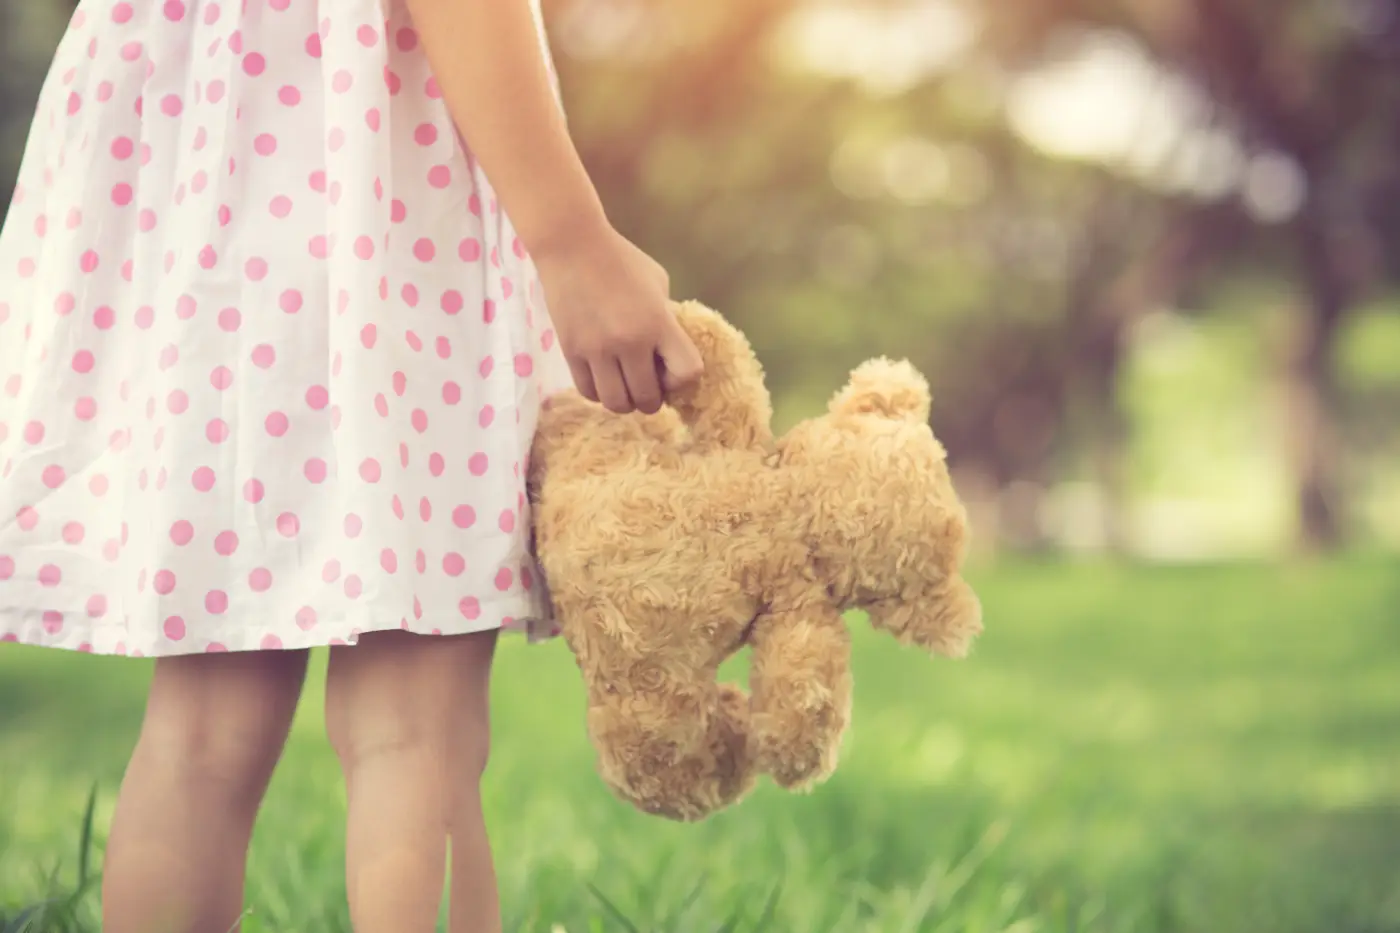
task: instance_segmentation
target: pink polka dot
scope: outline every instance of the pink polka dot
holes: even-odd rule
[[[38,580],[41,585],[47,587],[55,587],[62,581],[62,573],[59,567],[53,564],[45,564],[39,568],[38,575]]]
[[[380,560],[380,565],[386,572],[391,574],[396,573],[398,566],[398,562],[397,557],[394,551],[390,549],[385,549],[381,551]]]
[[[163,631],[166,638],[172,641],[180,641],[184,639],[186,634],[186,624],[182,617],[175,615],[166,618],[163,624]]]
[[[69,544],[79,544],[86,538],[86,528],[81,522],[71,521],[63,525],[62,536],[65,542]]]
[[[498,524],[502,532],[509,534],[515,531],[516,517],[513,509],[506,509],[500,514]]]
[[[131,203],[133,196],[133,189],[129,184],[123,183],[118,183],[111,189],[111,198],[114,204],[118,206],[126,206]]]
[[[430,238],[420,238],[414,242],[413,251],[414,255],[419,261],[426,262],[431,261],[435,255],[435,247]]]
[[[369,236],[362,235],[356,238],[354,245],[354,252],[356,256],[362,260],[369,260],[374,254],[375,249],[373,240]]]
[[[206,437],[211,443],[218,444],[225,442],[230,437],[230,428],[227,422],[222,419],[216,418],[210,420],[206,426]]]
[[[442,390],[442,397],[445,403],[449,405],[454,405],[459,403],[461,398],[461,388],[456,382],[448,381],[444,383]]]
[[[188,409],[189,403],[189,396],[182,390],[176,389],[169,393],[167,400],[167,409],[174,414],[182,414]]]
[[[435,452],[429,456],[429,469],[432,475],[436,477],[442,475],[445,470],[445,459],[442,454]]]
[[[217,264],[218,258],[218,254],[211,244],[207,244],[199,250],[198,258],[198,262],[201,267],[207,270],[211,269]]]
[[[442,563],[443,570],[448,576],[455,577],[459,576],[465,571],[465,561],[461,554],[454,552],[448,552],[444,557]]]
[[[82,253],[80,257],[80,268],[85,273],[90,274],[96,270],[100,262],[100,258],[94,250],[89,249]]]
[[[253,52],[243,57],[242,64],[243,71],[250,76],[257,76],[262,74],[266,68],[266,61],[263,55]]]
[[[482,254],[482,250],[480,241],[474,238],[469,237],[460,241],[458,248],[459,257],[466,262],[474,262],[480,259]]]
[[[331,86],[333,91],[337,93],[344,93],[349,91],[353,84],[353,78],[349,71],[342,69],[336,72],[332,77]]]
[[[361,332],[360,336],[362,345],[367,349],[372,349],[375,344],[377,336],[377,329],[373,323],[365,325]]]
[[[160,109],[166,116],[173,117],[179,116],[183,109],[183,104],[181,98],[175,94],[167,94],[162,99],[160,105]]]
[[[8,580],[12,578],[15,571],[15,563],[12,557],[6,556],[0,556],[0,580]]]
[[[183,546],[188,544],[192,540],[194,532],[192,524],[186,520],[179,520],[172,524],[169,534],[171,539],[176,545]]]
[[[254,150],[258,155],[265,156],[271,156],[277,151],[277,140],[275,136],[269,133],[262,133],[255,137],[253,144]]]
[[[426,497],[420,498],[419,509],[420,519],[426,522],[431,519],[432,511],[432,506],[430,500]]]
[[[493,300],[488,298],[483,302],[482,311],[482,318],[485,323],[489,324],[494,321],[496,314],[496,306]]]
[[[478,417],[479,426],[484,429],[489,427],[494,419],[494,407],[487,405],[480,410]]]
[[[101,594],[97,594],[90,597],[87,601],[85,608],[87,615],[91,618],[100,618],[106,615],[108,605],[107,598]]]
[[[494,582],[497,589],[501,591],[506,591],[511,587],[513,580],[513,575],[511,569],[502,567],[497,573]]]
[[[271,588],[273,580],[271,571],[266,568],[259,567],[251,570],[248,577],[248,581],[250,588],[255,592],[265,592]]]
[[[356,575],[351,575],[346,577],[343,587],[346,596],[352,599],[358,598],[361,594],[363,590],[363,585],[361,579]]]
[[[295,513],[289,512],[284,512],[277,517],[276,522],[276,526],[279,533],[285,537],[294,537],[300,532],[300,522],[298,517]]]
[[[286,85],[279,89],[278,98],[281,103],[287,106],[296,106],[301,100],[301,92],[295,87],[290,85]]]
[[[124,24],[128,22],[133,18],[134,10],[131,4],[126,2],[119,2],[113,7],[111,17],[113,21],[118,24]]]
[[[474,509],[469,505],[462,504],[456,507],[453,512],[453,523],[458,527],[464,529],[471,527],[475,522],[476,517]]]
[[[289,418],[285,413],[274,411],[267,416],[264,423],[265,429],[268,434],[274,437],[283,437],[287,432],[290,425]]]
[[[230,333],[235,332],[240,328],[242,321],[241,313],[235,308],[229,307],[220,311],[217,319],[220,328],[226,332]]]
[[[251,356],[252,362],[260,368],[265,369],[269,368],[275,363],[276,355],[275,350],[270,344],[260,344],[253,349]]]
[[[220,615],[227,611],[229,600],[226,592],[219,590],[212,590],[206,593],[205,600],[205,608],[211,614],[216,615]]]
[[[243,486],[243,494],[245,501],[254,504],[261,502],[264,496],[265,491],[263,483],[257,479],[249,479]]]
[[[451,181],[451,171],[448,166],[439,164],[431,168],[428,173],[428,181],[431,186],[435,188],[442,189],[448,187]]]
[[[341,566],[338,560],[332,558],[324,564],[322,570],[322,578],[324,582],[331,583],[339,579],[341,572]]]
[[[283,291],[279,297],[279,307],[286,313],[290,314],[298,312],[303,306],[303,298],[301,292],[295,289],[288,289]]]
[[[438,138],[438,131],[435,125],[429,122],[419,124],[415,129],[413,136],[415,142],[422,146],[429,146],[436,142]]]
[[[214,470],[208,467],[199,467],[193,473],[192,478],[192,482],[195,488],[202,492],[208,492],[214,487],[216,479]]]
[[[239,543],[239,539],[236,533],[230,530],[226,530],[216,535],[214,542],[215,552],[222,556],[230,556],[236,552]]]
[[[363,521],[358,515],[351,513],[346,516],[344,523],[344,531],[347,537],[353,538],[357,538],[363,529]]]
[[[411,414],[410,420],[412,425],[417,432],[423,433],[427,430],[428,424],[428,418],[426,412],[421,409],[415,409]]]
[[[315,610],[312,607],[304,606],[297,611],[295,618],[297,626],[304,631],[310,630],[317,624],[318,616]]]
[[[96,416],[97,406],[94,398],[85,396],[77,400],[74,407],[74,415],[81,421],[90,421]]]
[[[328,239],[323,235],[316,235],[311,238],[308,243],[308,251],[314,258],[323,259],[327,257],[329,253]]]
[[[527,353],[520,353],[515,356],[514,361],[514,368],[517,376],[521,378],[526,378],[532,375],[534,367],[531,355]]]
[[[257,282],[265,279],[268,273],[268,265],[266,261],[260,257],[251,257],[245,264],[245,275],[251,281]]]
[[[322,458],[311,458],[306,461],[303,468],[303,472],[306,479],[310,482],[317,484],[324,482],[327,477],[327,464]]]
[[[66,478],[66,473],[62,466],[56,464],[52,464],[44,468],[41,475],[42,482],[48,489],[56,489],[63,485]]]
[[[479,618],[480,614],[480,605],[479,600],[475,597],[469,596],[463,598],[458,605],[459,611],[463,617],[469,621],[473,621]]]
[[[367,458],[360,464],[359,471],[360,476],[365,482],[372,483],[376,483],[380,480],[382,473],[380,465],[376,459],[372,458]]]
[[[175,589],[176,583],[174,572],[164,569],[156,572],[153,579],[153,588],[158,594],[167,595]]]

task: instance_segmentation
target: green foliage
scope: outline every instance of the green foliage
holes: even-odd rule
[[[746,804],[700,825],[678,826],[634,813],[598,786],[585,736],[578,676],[564,647],[505,643],[494,678],[495,741],[486,799],[510,932],[515,933],[720,933],[926,933],[1396,933],[1400,924],[1393,869],[1400,863],[1400,745],[1400,645],[1395,635],[1400,592],[1394,561],[1361,559],[1328,564],[1143,569],[1094,563],[984,567],[974,578],[987,603],[988,631],[971,660],[933,662],[875,637],[856,619],[856,710],[839,773],[809,797],[762,788]],[[0,811],[0,909],[11,923],[21,907],[72,891],[82,876],[72,858],[89,783],[99,781],[95,818],[98,851],[123,760],[139,719],[148,663],[8,647],[0,653],[0,761],[5,762]],[[321,726],[321,656],[256,834],[249,881],[250,931],[346,932],[340,851],[344,800]],[[91,887],[71,905],[82,926],[33,929],[96,931],[96,898]]]

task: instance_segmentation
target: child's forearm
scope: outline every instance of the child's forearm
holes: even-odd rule
[[[599,198],[574,147],[555,99],[528,0],[407,0],[411,15],[454,122],[485,172],[526,248],[538,256],[606,229],[607,223]]]

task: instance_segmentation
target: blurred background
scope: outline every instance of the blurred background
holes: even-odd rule
[[[1400,930],[1400,250],[1400,0],[546,0],[545,9],[575,137],[618,227],[670,268],[676,296],[702,298],[745,328],[765,364],[782,425],[817,411],[850,368],[871,355],[907,356],[930,377],[934,421],[974,520],[976,582],[987,603],[988,633],[973,660],[933,666],[863,634],[858,638],[856,723],[841,774],[813,799],[762,792],[750,806],[697,829],[662,827],[622,811],[593,781],[570,661],[562,647],[502,649],[505,727],[551,731],[550,743],[497,753],[499,822],[537,846],[502,857],[508,904],[520,930],[712,930],[775,877],[788,883],[767,916],[775,930],[1197,930],[1215,933],[1393,933]],[[0,838],[0,900],[74,838],[88,781],[111,793],[140,711],[140,664],[0,651],[1,750],[29,808]],[[0,187],[8,191],[48,56],[73,8],[69,0],[0,0]],[[311,914],[278,873],[306,852],[260,835],[254,891],[290,929],[340,929],[338,915]],[[334,768],[312,746],[296,747],[270,807],[308,819],[291,801],[324,797]],[[655,919],[683,902],[701,920]],[[685,851],[700,838],[727,868]],[[103,713],[89,717],[85,691],[101,690]],[[335,871],[322,865],[308,884],[335,886]]]

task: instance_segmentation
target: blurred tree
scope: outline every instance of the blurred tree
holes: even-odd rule
[[[1302,196],[1288,218],[1267,218],[1235,243],[1234,262],[1262,262],[1299,283],[1301,310],[1284,358],[1301,544],[1309,548],[1334,548],[1345,537],[1338,438],[1333,428],[1339,404],[1334,361],[1344,318],[1383,277],[1396,282],[1400,266],[1400,120],[1400,1],[1386,0],[1031,0],[1013,7],[992,7],[993,43],[1007,60],[1023,64],[1034,61],[1052,38],[1067,29],[1100,28],[1128,32],[1165,66],[1202,88],[1258,170],[1297,176]]]

